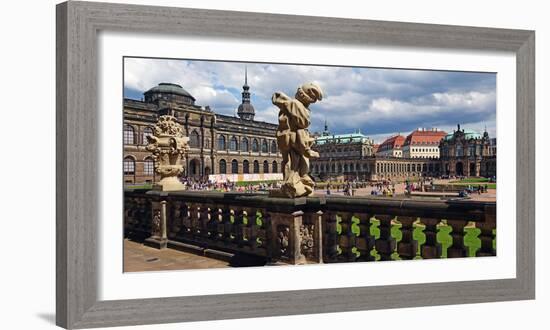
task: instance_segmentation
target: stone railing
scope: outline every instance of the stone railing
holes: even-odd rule
[[[160,248],[169,246],[201,251],[220,251],[231,255],[238,254],[263,258],[267,262],[283,262],[292,264],[435,258],[446,257],[495,256],[496,203],[465,200],[424,200],[359,197],[314,197],[291,199],[269,197],[265,195],[231,193],[182,191],[170,192],[125,190],[125,236],[143,239],[145,243]]]

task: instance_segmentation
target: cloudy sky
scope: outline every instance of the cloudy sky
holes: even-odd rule
[[[392,69],[249,63],[139,58],[124,58],[124,98],[141,99],[145,91],[161,82],[178,83],[196,98],[196,104],[203,106],[209,105],[215,112],[230,115],[236,115],[236,109],[241,102],[241,95],[244,78],[245,64],[248,71],[248,82],[252,94],[251,101],[256,110],[256,119],[276,123],[278,109],[271,104],[271,95],[277,90],[293,96],[298,86],[306,82],[314,82],[320,85],[325,95],[322,101],[311,105],[312,123],[310,131],[322,131],[325,119],[332,133],[337,134],[353,132],[357,129],[379,142],[390,135],[398,133],[405,135],[419,127],[435,127],[451,132],[459,122],[462,127],[482,132],[486,126],[490,136],[496,136],[496,73],[482,73]]]

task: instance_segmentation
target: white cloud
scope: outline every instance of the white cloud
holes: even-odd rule
[[[459,123],[483,123],[489,127],[495,127],[496,92],[496,82],[494,74],[384,69],[363,69],[344,67],[329,67],[301,65],[275,65],[260,63],[245,64],[248,70],[248,82],[251,87],[252,99],[258,120],[276,123],[278,110],[271,104],[272,92],[281,91],[292,97],[298,86],[306,82],[317,82],[326,94],[322,101],[311,106],[312,130],[322,130],[325,119],[329,122],[330,130],[341,133],[361,129],[364,133],[374,136],[390,135],[397,132],[405,134],[417,127],[437,126],[442,129],[452,127]],[[133,90],[142,92],[162,82],[172,82],[180,84],[196,98],[198,105],[210,105],[214,111],[232,115],[240,102],[240,93],[244,80],[245,63],[224,62],[145,59],[127,58],[125,62],[125,87]]]

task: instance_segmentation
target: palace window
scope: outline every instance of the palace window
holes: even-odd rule
[[[269,164],[267,160],[266,159],[263,163],[263,172],[265,173],[269,173]]]
[[[153,134],[153,130],[151,127],[147,127],[143,129],[142,140],[143,145],[147,145],[148,143],[147,136],[152,136]]]
[[[277,161],[273,161],[272,164],[272,173],[278,173],[278,165]]]
[[[226,166],[226,161],[223,159],[222,158],[219,162],[219,173],[222,174],[226,174],[227,171]]]
[[[248,174],[250,173],[249,168],[249,162],[248,160],[244,160],[243,163],[243,172],[244,174]]]
[[[263,140],[262,143],[262,153],[268,153],[268,144],[266,140]]]
[[[253,173],[257,174],[258,172],[259,174],[259,163],[256,159],[253,163]]]
[[[199,148],[200,144],[199,133],[195,130],[191,132],[189,139],[189,143],[190,147],[197,148]]]
[[[243,151],[248,152],[249,150],[249,146],[248,139],[246,138],[242,138],[241,143],[241,151]]]
[[[271,141],[271,153],[276,153],[278,152],[277,148],[277,144],[275,140]]]
[[[153,159],[149,158],[146,158],[144,162],[144,175],[147,175],[152,176],[154,173],[154,163]]]
[[[456,146],[456,157],[462,157],[463,155],[463,149],[462,145],[458,144]]]
[[[252,152],[258,152],[259,150],[259,144],[257,139],[253,139],[252,144]]]
[[[135,162],[133,158],[131,157],[125,157],[123,163],[123,170],[125,175],[134,175],[135,173]]]
[[[126,124],[125,126],[124,124],[123,140],[125,145],[128,145],[135,144],[134,135],[134,128],[131,126]]]
[[[236,137],[234,136],[230,138],[230,143],[229,147],[230,151],[237,151],[238,149],[238,142]]]
[[[221,150],[226,150],[226,141],[225,136],[221,135],[218,138],[218,149]]]
[[[231,173],[234,174],[238,174],[238,161],[235,159],[233,159],[231,163]]]

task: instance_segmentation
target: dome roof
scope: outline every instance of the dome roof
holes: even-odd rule
[[[255,112],[255,110],[252,104],[248,103],[243,103],[239,105],[238,109],[238,113],[249,113],[254,114]]]
[[[465,129],[461,131],[463,133],[466,140],[471,139],[480,139],[482,138],[482,134],[472,130]],[[445,136],[445,140],[447,141],[452,139],[455,133],[450,133]]]
[[[173,94],[184,96],[192,99],[195,100],[195,98],[188,92],[184,89],[180,85],[172,83],[159,83],[159,85],[152,88],[145,92],[144,94],[158,93],[162,93]]]

